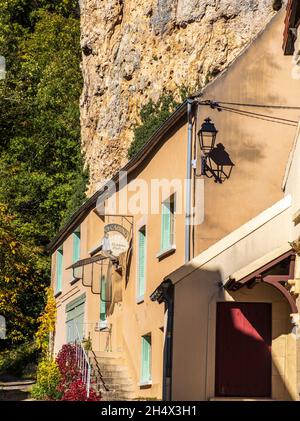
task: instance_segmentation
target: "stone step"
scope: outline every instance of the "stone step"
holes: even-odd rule
[[[108,353],[106,354],[94,352],[95,355],[91,354],[90,353],[89,358],[95,358],[102,363],[120,364],[124,364],[124,359],[122,355],[123,354],[114,354]]]
[[[104,376],[102,378],[105,384],[117,384],[124,385],[128,384],[128,385],[132,384],[132,379],[128,378],[129,377],[124,378],[108,377]]]
[[[118,352],[100,351],[93,351],[94,354],[98,357],[109,358],[113,358],[117,359],[121,357],[122,357],[122,352]]]
[[[102,378],[99,376],[92,376],[91,378],[94,383],[101,383],[106,385],[110,385],[114,384],[119,385],[132,385],[132,379],[124,378],[118,379],[120,378],[108,377],[102,377]]]
[[[129,392],[129,393],[134,391],[134,388],[132,384],[123,384],[125,385],[119,384],[109,384],[109,391],[111,392],[116,391],[120,392],[119,391]],[[102,389],[105,391],[104,387],[100,383],[100,389]]]
[[[117,379],[121,382],[126,381],[132,381],[132,379],[133,378],[129,377],[128,372],[108,371],[103,371],[99,372],[98,370],[92,370],[91,375],[91,377],[103,378],[105,382],[106,381],[110,381],[112,379]]]
[[[114,379],[113,379],[110,381],[105,380],[103,385],[103,382],[99,379],[98,379],[94,381],[93,385],[99,389],[101,389],[105,390],[105,386],[109,391],[116,390],[120,390],[133,391],[134,389],[133,383],[131,382],[119,382]]]
[[[108,392],[101,392],[102,399],[105,400],[109,401],[114,400],[114,401],[121,400],[132,400],[135,398],[135,394],[132,392],[121,392],[123,391],[117,392],[110,391]]]
[[[132,380],[129,376],[128,370],[123,360],[119,354],[95,352],[95,355],[89,355],[92,368],[92,378],[96,385],[97,390],[101,393],[102,399],[107,401],[130,400],[134,398],[134,386]],[[103,384],[103,382],[108,389],[107,391]]]
[[[124,359],[120,358],[108,357],[102,357],[91,355],[90,354],[89,359],[94,361],[95,360],[99,363],[106,365],[119,365],[124,366],[125,364]]]
[[[102,375],[104,375],[104,373],[116,373],[122,375],[122,374],[126,374],[128,371],[125,367],[121,366],[109,365],[103,365],[99,364],[99,368]],[[96,368],[98,367],[93,365],[93,368],[96,372],[98,369]]]

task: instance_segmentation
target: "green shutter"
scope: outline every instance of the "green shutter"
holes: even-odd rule
[[[83,339],[84,335],[84,309],[82,306],[82,310],[81,313],[77,315],[75,319],[75,323],[77,327],[77,329],[75,328],[76,337],[78,333],[80,337],[80,339]]]
[[[142,297],[144,295],[145,291],[145,272],[146,266],[145,268],[146,262],[146,231],[142,228],[139,232],[138,243],[139,241],[138,254],[138,297]]]
[[[74,263],[80,259],[80,231],[78,231],[73,233],[73,263]]]
[[[85,298],[85,294],[82,294],[81,296],[66,305],[66,315],[67,337],[67,342],[73,342],[77,338],[79,333],[79,335],[82,340],[84,333],[84,314]],[[77,330],[76,328],[77,325]],[[78,330],[78,335],[77,333]]]
[[[74,342],[75,339],[74,326],[73,320],[70,320],[66,322],[67,330],[67,343],[70,343]]]
[[[146,335],[142,337],[142,345],[141,366],[141,382],[149,382],[151,379],[151,337],[150,335]]]
[[[167,249],[171,246],[171,218],[170,203],[166,202],[162,203],[162,215],[161,236],[161,251],[163,251]]]
[[[63,251],[64,250],[61,249],[57,250],[57,260],[56,265],[57,263],[56,278],[56,293],[60,292],[62,289],[63,268]]]
[[[86,299],[86,294],[84,293],[78,297],[70,302],[66,305],[66,311],[67,313],[79,306],[85,303]]]
[[[107,317],[106,312],[106,279],[104,275],[102,275],[100,280],[101,284],[100,304],[100,321],[105,322]]]

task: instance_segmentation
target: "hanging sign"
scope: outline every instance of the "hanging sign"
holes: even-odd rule
[[[128,250],[129,246],[128,240],[129,234],[128,230],[122,226],[118,224],[112,223],[114,224],[109,224],[104,227],[104,237],[102,241],[102,251],[110,252],[113,256],[117,257]]]

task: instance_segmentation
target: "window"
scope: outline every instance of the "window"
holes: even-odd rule
[[[102,275],[100,280],[101,284],[100,299],[100,328],[104,328],[107,327],[107,320],[106,301],[107,300],[106,293],[107,286],[106,277],[103,275]]]
[[[151,381],[151,336],[152,335],[149,334],[142,336],[141,365],[141,384],[149,384]]]
[[[138,270],[137,279],[137,300],[142,302],[145,292],[146,270],[146,227],[144,226],[139,230],[138,235],[138,265],[137,272]]]
[[[174,234],[175,212],[175,195],[172,195],[170,198],[162,203],[162,213],[161,236],[161,244],[160,251],[163,252],[170,249],[174,244]]]
[[[80,242],[81,238],[80,227],[74,232],[73,233],[73,263],[74,263],[80,259]]]
[[[62,247],[57,250],[57,254],[56,265],[57,266],[56,271],[56,294],[62,291],[62,287],[63,271],[63,247]]]

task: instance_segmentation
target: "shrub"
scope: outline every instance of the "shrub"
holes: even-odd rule
[[[70,383],[68,389],[66,389],[61,399],[63,401],[100,401],[101,399],[91,387],[90,391],[89,396],[88,398],[87,395],[86,388],[82,380],[77,380]]]
[[[0,374],[9,374],[18,376],[35,377],[35,368],[37,364],[38,352],[35,343],[29,343],[25,343],[14,348],[14,349],[2,351],[0,354]]]
[[[133,158],[156,131],[184,100],[188,97],[190,93],[199,90],[199,86],[197,83],[189,86],[184,86],[179,87],[176,93],[166,90],[164,91],[156,102],[151,99],[140,109],[140,124],[135,127],[133,132],[134,138],[128,150],[128,158]]]
[[[63,346],[57,356],[56,360],[42,359],[38,366],[37,383],[33,388],[31,393],[32,397],[38,400],[53,400],[76,401],[99,401],[101,398],[91,386],[89,397],[87,397],[86,387],[81,378],[81,374],[76,363],[76,346],[72,344],[68,344]]]
[[[171,92],[165,91],[160,97],[156,103],[151,100],[146,104],[142,108],[140,112],[140,119],[141,123],[134,130],[134,138],[128,150],[128,157],[130,158],[134,157],[159,127],[171,114],[180,103],[175,100],[173,95]]]
[[[61,400],[70,401],[98,401],[102,398],[96,394],[95,390],[91,386],[89,397],[87,397],[86,387],[81,378],[81,374],[77,366],[76,359],[76,345],[68,344],[64,345],[58,354],[56,361],[60,371],[61,375],[61,380],[58,386],[58,390],[62,395]]]
[[[65,344],[59,352],[57,356],[56,361],[60,371],[62,377],[60,386],[60,390],[63,392],[68,388],[71,383],[75,382],[80,379],[81,375],[76,362],[76,346],[72,344]]]
[[[43,356],[51,358],[53,353],[53,337],[55,329],[56,313],[56,304],[52,288],[47,288],[47,301],[46,306],[44,310],[40,316],[39,315],[38,321],[40,324],[37,332],[36,333],[36,341],[38,349],[41,351]]]
[[[60,400],[62,393],[60,392],[58,387],[60,383],[61,379],[61,374],[58,366],[55,360],[44,359],[40,361],[38,366],[37,377],[37,383],[33,387],[31,393],[32,397],[38,400]]]

